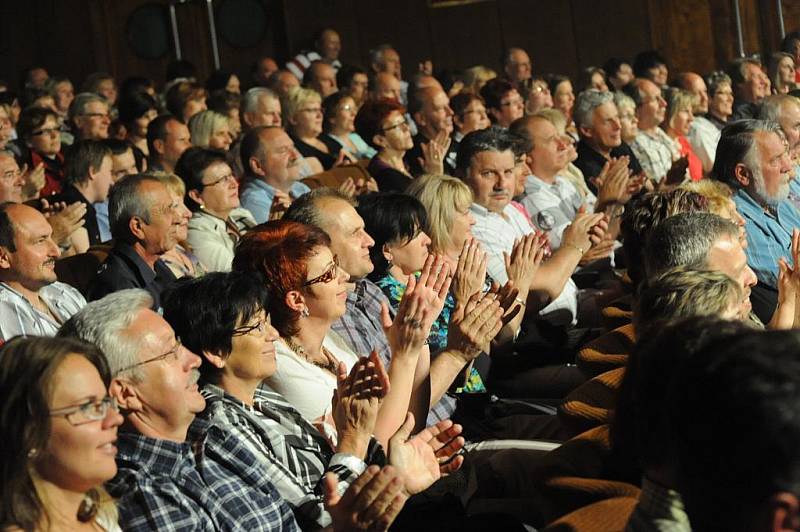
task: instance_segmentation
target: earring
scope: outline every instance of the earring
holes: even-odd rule
[[[305,318],[309,317],[310,313],[307,307],[305,307],[300,311],[301,317]]]

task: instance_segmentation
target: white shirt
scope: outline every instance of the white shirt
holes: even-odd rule
[[[549,233],[551,246],[553,250],[560,248],[563,232],[566,227],[571,224],[577,214],[578,210],[584,203],[584,198],[571,182],[560,176],[556,176],[554,183],[550,184],[533,175],[529,175],[526,181],[524,194],[520,202],[527,210],[536,226]]]
[[[268,388],[280,394],[309,421],[314,421],[331,413],[331,400],[337,384],[335,376],[296,354],[283,340],[275,341],[277,366],[276,372],[263,382]],[[340,361],[345,362],[348,373],[358,360],[356,356],[341,337],[333,331],[329,331],[321,344]]]
[[[534,228],[530,221],[518,210],[509,203],[504,209],[502,215],[490,211],[474,202],[469,208],[477,223],[471,228],[472,236],[482,244],[488,260],[487,270],[490,276],[500,285],[504,285],[508,280],[503,253],[511,254],[515,241],[533,232]],[[577,322],[578,290],[574,282],[570,277],[558,297],[540,311],[539,315],[546,320],[550,314],[561,315],[567,310],[573,324]]]
[[[696,116],[691,124],[688,139],[693,150],[702,163],[704,173],[709,173],[713,167],[717,145],[721,136],[721,131],[710,121],[706,118],[701,116]]]
[[[0,283],[0,343],[7,341],[17,335],[54,337],[62,324],[86,305],[86,300],[76,288],[58,281],[44,287],[39,290],[39,297],[56,317],[59,321],[54,320],[52,316],[37,309],[21,294],[4,283]]]

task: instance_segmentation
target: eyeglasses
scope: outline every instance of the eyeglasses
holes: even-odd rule
[[[236,179],[233,173],[229,173],[210,183],[204,184],[203,185],[204,188],[208,187],[212,187],[224,182],[226,184],[236,180]]]
[[[177,360],[179,351],[182,346],[181,338],[176,338],[176,342],[173,348],[163,354],[129,366],[122,369],[117,373],[121,373],[140,366],[159,361],[164,361],[173,362]]]
[[[335,278],[338,271],[339,265],[338,257],[335,254],[333,257],[333,264],[322,274],[305,282],[302,286],[308,286],[319,283],[329,283]]]
[[[350,111],[354,109],[354,106],[349,104],[346,104],[340,107],[341,112],[342,111]]]
[[[243,336],[248,334],[256,330],[259,334],[263,334],[266,329],[266,323],[264,320],[260,320],[254,325],[247,325],[234,328],[232,332],[232,336]]]
[[[55,417],[65,417],[71,425],[76,426],[105,419],[109,408],[118,411],[117,399],[107,396],[99,400],[89,401],[80,405],[62,408],[50,411],[49,415]]]
[[[55,127],[56,128],[43,128],[32,132],[30,136],[55,135],[61,134],[59,128]]]
[[[407,121],[404,117],[402,120],[397,123],[382,129],[383,132],[386,133],[397,128],[408,128],[408,123]]]
[[[534,85],[530,90],[530,92],[535,93],[550,93],[550,89],[546,86],[538,85]]]

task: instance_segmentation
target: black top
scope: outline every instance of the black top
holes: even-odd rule
[[[756,118],[759,112],[759,104],[739,101],[734,101],[733,108],[733,113],[728,122],[744,119],[752,119]]]
[[[117,242],[100,268],[94,281],[89,290],[89,300],[99,299],[110,293],[124,289],[133,288],[141,288],[150,293],[154,301],[153,310],[161,309],[160,298],[161,294],[175,283],[177,279],[165,263],[159,259],[155,263],[154,271],[130,245],[122,242]]]
[[[421,132],[413,137],[414,146],[405,154],[404,159],[406,165],[413,176],[418,177],[425,173],[419,161],[423,158],[423,154],[421,144],[430,142]],[[455,176],[455,163],[457,151],[459,143],[452,139],[443,163],[444,174]]]
[[[407,186],[411,183],[412,179],[410,176],[392,167],[380,159],[376,156],[371,159],[367,169],[368,173],[374,178],[381,192],[404,192]]]
[[[92,204],[73,185],[64,185],[61,193],[50,196],[47,198],[50,203],[59,202],[64,202],[69,205],[76,202],[80,202],[86,205],[86,212],[84,216],[84,226],[88,232],[89,242],[90,246],[97,245],[102,243],[101,239],[96,215],[96,211]]]
[[[330,153],[326,153],[311,145],[304,142],[294,135],[290,135],[299,153],[304,157],[316,157],[322,165],[324,170],[330,170],[338,159],[339,152],[342,148],[340,144],[330,139],[326,142],[326,136],[322,135],[316,138],[324,143],[329,149]]]
[[[586,183],[589,189],[596,194],[597,190],[591,179],[597,177],[608,160],[601,154],[593,149],[582,139],[577,143],[577,151],[578,157],[574,164],[583,172]],[[610,153],[611,157],[618,158],[622,156],[629,156],[629,161],[628,167],[634,175],[641,174],[643,170],[638,160],[628,144],[622,142],[620,146],[612,149]]]

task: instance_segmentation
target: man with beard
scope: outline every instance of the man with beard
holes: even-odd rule
[[[778,123],[758,120],[741,120],[723,128],[712,173],[715,178],[725,182],[735,189],[734,199],[738,212],[744,217],[748,244],[746,252],[749,266],[754,270],[759,282],[759,290],[754,290],[754,312],[766,323],[774,310],[777,299],[778,278],[779,272],[778,259],[789,256],[794,228],[800,227],[800,214],[788,200],[789,186],[793,169],[785,140]],[[758,295],[768,289],[763,298]]]
[[[83,296],[73,287],[56,281],[55,262],[60,255],[60,250],[52,238],[52,229],[44,215],[32,208],[22,204],[2,203],[0,207],[0,343],[19,335],[54,336],[61,324],[86,304]]]

